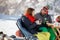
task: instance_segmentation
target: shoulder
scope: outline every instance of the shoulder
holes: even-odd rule
[[[27,17],[23,15],[22,14],[21,20],[27,20]]]
[[[41,14],[40,13],[37,13],[33,16],[37,16]]]
[[[41,13],[37,13],[34,15],[39,15]]]
[[[23,14],[21,18],[28,18],[24,15]]]

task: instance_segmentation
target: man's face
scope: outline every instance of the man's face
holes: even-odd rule
[[[48,9],[43,8],[41,11],[43,15],[48,13]]]

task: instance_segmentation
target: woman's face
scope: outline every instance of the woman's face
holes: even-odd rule
[[[33,11],[32,14],[33,17],[35,12],[35,11]]]

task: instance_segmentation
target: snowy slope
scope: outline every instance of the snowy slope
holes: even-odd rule
[[[19,17],[20,19],[20,16],[16,16],[18,17],[14,16],[2,15],[0,13],[0,31],[2,31],[9,36],[11,35],[15,35],[15,33],[18,29],[17,25],[16,27],[16,22]]]
[[[10,36],[11,35],[15,35],[15,33],[18,29],[16,25],[16,21],[10,20],[4,20],[0,19],[0,31],[2,31],[6,34]]]

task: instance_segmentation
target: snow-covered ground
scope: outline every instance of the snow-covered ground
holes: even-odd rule
[[[0,19],[0,31],[2,31],[6,34],[10,36],[11,35],[15,35],[15,33],[18,29],[18,27],[16,25],[16,21],[12,20],[4,20]]]
[[[2,31],[9,36],[14,35],[15,35],[15,33],[18,29],[17,25],[16,24],[17,19],[21,17],[20,16],[16,16],[18,17],[14,16],[2,15],[0,13],[0,31]]]

